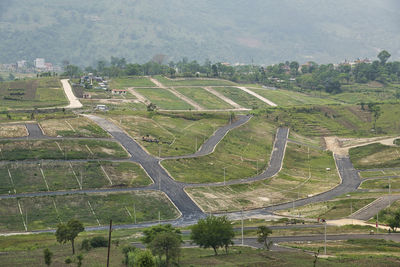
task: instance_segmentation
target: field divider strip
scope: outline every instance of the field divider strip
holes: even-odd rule
[[[112,185],[113,185],[111,178],[109,176],[102,165],[101,165],[99,161],[98,162],[100,166],[100,167],[108,180],[109,180],[111,186]]]
[[[27,230],[27,226],[23,215],[21,205],[18,199],[17,201],[19,209],[22,219],[24,226],[26,232]]]
[[[76,131],[72,126],[66,119],[65,121],[66,123],[73,131],[74,132],[76,133]]]
[[[85,144],[85,146],[91,155],[94,156],[94,154],[87,144]]]
[[[125,209],[128,214],[131,218],[132,220],[133,218],[133,217],[131,213],[127,208],[126,206]]]
[[[46,186],[48,191],[50,191],[46,178],[42,168],[40,168],[41,173]]]
[[[15,195],[16,194],[16,190],[13,178],[12,177],[11,173],[9,169],[10,168],[7,168],[8,172],[11,182],[11,183],[13,187]]]
[[[57,207],[54,199],[52,199],[54,208],[55,208],[56,213],[58,218],[60,222],[60,223],[64,223],[63,222],[61,218]]]
[[[82,185],[77,176],[72,166],[71,162],[69,162],[69,165],[72,171],[72,173],[73,173],[80,188],[82,191]]]
[[[95,215],[94,209],[93,209],[91,204],[89,200],[87,201],[91,211],[93,215],[94,215],[99,226],[101,226],[101,225],[98,219],[96,213]]]
[[[64,154],[65,154],[60,145],[56,140],[55,144],[56,143],[58,147],[62,154]],[[64,156],[65,156],[66,155],[64,155]]]

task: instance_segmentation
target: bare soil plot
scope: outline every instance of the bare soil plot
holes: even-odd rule
[[[28,135],[27,129],[26,129],[25,125],[1,125],[0,123],[0,138],[7,138],[24,137]]]
[[[331,153],[318,150],[309,149],[306,147],[292,144],[288,144],[285,157],[282,171],[274,177],[264,181],[257,182],[238,185],[214,187],[188,188],[186,190],[193,199],[206,211],[213,211],[235,210],[257,208],[263,207],[279,203],[288,202],[326,191],[334,187],[340,183],[340,179],[336,171],[334,160]],[[328,172],[326,168],[332,168]]]
[[[56,136],[71,137],[99,137],[104,138],[109,136],[102,128],[95,124],[90,120],[84,117],[73,117],[71,118],[56,119],[44,120],[40,121],[40,125],[43,130],[45,135],[56,137]]]

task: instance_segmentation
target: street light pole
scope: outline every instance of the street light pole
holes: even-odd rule
[[[326,224],[327,224],[325,220],[324,229],[324,253],[326,256],[326,241],[327,243],[326,234]]]
[[[226,167],[223,168],[224,172],[224,187],[226,184]]]
[[[243,208],[241,211],[241,233],[242,241],[241,239],[242,243],[242,247],[244,244],[244,228],[243,213]]]

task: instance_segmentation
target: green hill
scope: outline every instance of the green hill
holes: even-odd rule
[[[393,59],[400,58],[399,44],[400,4],[395,0],[369,1],[356,0],[350,1],[345,0],[329,1],[311,0],[291,1],[257,0],[247,1],[237,0],[203,1],[121,0],[108,1],[104,0],[69,1],[53,0],[1,0],[0,5],[0,62],[4,63],[24,59],[32,60],[37,57],[44,57],[49,61],[60,63],[63,59],[77,64],[88,65],[101,58],[109,59],[111,55],[124,57],[131,61],[143,62],[149,60],[156,54],[166,54],[169,60],[176,60],[186,57],[203,61],[207,58],[214,61],[273,63],[285,60],[332,62],[359,57],[374,57],[379,49],[385,48],[393,53]]]

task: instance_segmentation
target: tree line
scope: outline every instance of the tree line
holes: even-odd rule
[[[144,64],[128,63],[125,58],[111,57],[110,61],[102,60],[98,61],[96,66],[89,66],[83,69],[73,65],[68,65],[64,66],[64,76],[77,77],[85,73],[93,73],[94,75],[110,77],[133,76],[164,75],[172,78],[179,77],[204,77],[221,78],[241,83],[258,83],[263,85],[295,90],[323,91],[329,93],[341,93],[343,84],[360,83],[367,83],[372,81],[376,81],[385,84],[395,82],[400,82],[400,61],[388,62],[391,56],[389,52],[383,50],[377,55],[377,59],[372,62],[364,61],[359,61],[353,64],[347,63],[343,63],[338,65],[330,64],[319,64],[311,62],[301,65],[296,61],[289,62],[289,61],[268,66],[245,65],[231,66],[226,63],[213,63],[207,59],[202,65],[196,61],[190,61],[186,58],[174,63],[173,61],[164,64],[165,56],[161,55],[157,55],[150,61]]]

